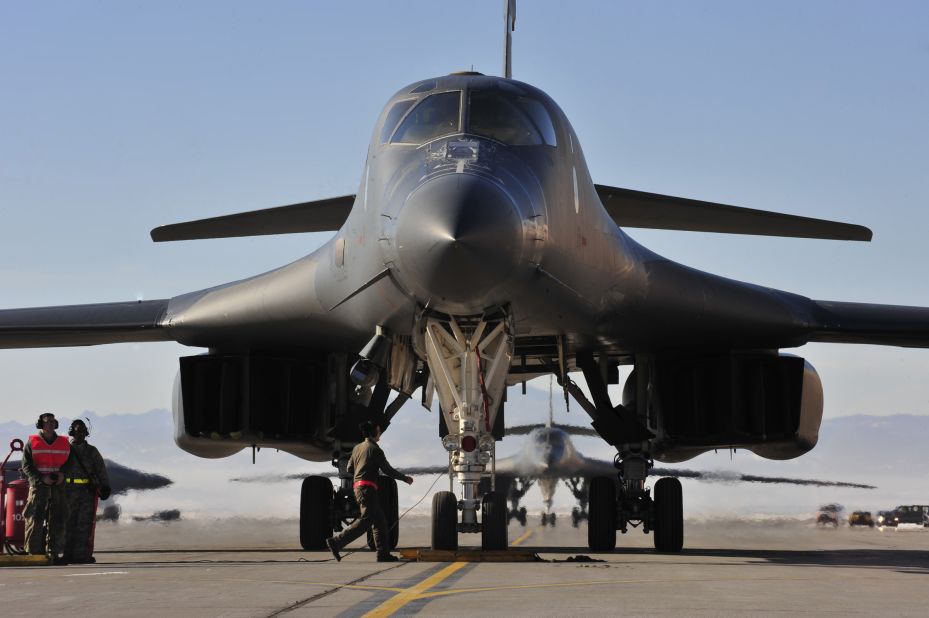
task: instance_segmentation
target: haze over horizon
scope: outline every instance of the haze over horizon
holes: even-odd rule
[[[849,509],[884,510],[904,503],[929,503],[925,478],[929,471],[929,452],[924,447],[929,430],[929,416],[897,415],[888,417],[858,416],[825,420],[818,445],[810,453],[790,461],[767,461],[746,451],[709,453],[679,464],[655,464],[668,467],[719,472],[864,483],[878,486],[876,490],[740,483],[708,483],[687,479],[683,481],[687,517],[776,517],[795,518],[810,515],[821,503],[840,502]],[[178,508],[187,517],[266,516],[292,518],[298,512],[300,481],[253,483],[232,483],[230,478],[287,474],[322,474],[333,470],[328,462],[308,462],[273,449],[261,449],[253,465],[250,448],[223,460],[200,459],[181,450],[174,443],[170,411],[162,409],[139,415],[116,414],[103,417],[88,411],[92,433],[90,440],[106,458],[140,470],[164,474],[175,482],[171,487],[148,492],[133,492],[118,499],[126,515],[151,515],[154,511]],[[447,459],[433,426],[436,414],[421,408],[397,416],[381,441],[391,463],[399,468],[441,464]],[[399,503],[404,511],[426,496],[413,512],[428,514],[431,504],[428,494],[447,488],[447,480],[440,478],[428,492],[436,476],[419,476],[411,487],[399,484]],[[508,426],[535,422],[541,407],[547,417],[547,393],[531,392],[527,397],[511,396],[507,412]],[[599,438],[574,436],[574,445],[587,457],[612,460],[613,450]],[[35,429],[27,422],[0,422],[0,445],[3,449],[12,437],[26,438]],[[587,417],[573,406],[569,412],[555,399],[555,423],[585,426]],[[498,456],[502,458],[516,453],[525,444],[524,436],[510,436],[498,444]],[[555,511],[566,515],[576,503],[562,483],[555,494]],[[543,505],[537,488],[531,488],[523,501],[531,517],[538,517]],[[63,424],[77,415],[60,415]]]

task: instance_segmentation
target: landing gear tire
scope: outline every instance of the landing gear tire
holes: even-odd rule
[[[458,549],[457,521],[458,517],[457,500],[453,492],[446,491],[434,493],[432,505],[432,534],[431,547],[435,550],[449,550],[454,551]]]
[[[578,508],[574,507],[571,514],[572,523],[572,527],[577,528],[579,527],[580,516],[580,512]]]
[[[387,526],[388,549],[392,551],[397,548],[399,541],[399,514],[397,488],[397,483],[394,479],[384,476],[380,476],[377,481],[378,485],[378,496],[381,508],[384,513]],[[368,546],[372,551],[376,551],[376,547],[373,535],[373,529],[369,529],[367,533],[367,542]]]
[[[616,545],[616,487],[613,479],[606,477],[594,477],[590,484],[588,514],[588,545],[591,550],[605,552],[614,550]]]
[[[518,522],[524,527],[527,525],[527,510],[525,507],[521,507],[518,512],[517,517]]]
[[[654,545],[657,551],[667,553],[677,553],[682,550],[683,542],[683,523],[682,490],[680,481],[676,478],[662,478],[657,481],[654,491],[655,513],[654,532]]]
[[[482,524],[481,537],[483,550],[505,550],[508,544],[507,529],[507,516],[505,496],[490,491],[482,497]]]
[[[329,479],[318,476],[305,477],[302,483],[300,505],[300,521],[299,526],[300,542],[303,549],[309,551],[326,549],[325,541],[332,533],[332,510],[333,488]]]

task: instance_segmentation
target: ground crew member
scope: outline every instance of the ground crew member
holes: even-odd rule
[[[66,523],[68,516],[68,509],[63,490],[64,476],[61,471],[70,454],[70,446],[67,438],[56,434],[58,423],[53,413],[45,413],[40,415],[36,424],[38,434],[30,436],[24,447],[21,469],[29,483],[28,499],[23,513],[25,520],[25,549],[30,554],[48,554],[54,564],[66,564],[63,556],[66,540]]]
[[[379,502],[377,481],[379,472],[383,472],[386,476],[412,484],[413,478],[397,471],[388,463],[382,449],[377,445],[382,431],[378,424],[366,420],[359,428],[366,439],[354,447],[347,469],[353,475],[354,481],[353,486],[354,494],[360,510],[360,516],[339,534],[326,539],[326,543],[336,560],[341,560],[340,550],[373,527],[373,536],[376,549],[378,562],[394,562],[399,558],[389,553],[390,538],[385,516]]]
[[[111,492],[108,476],[104,461],[97,448],[85,441],[89,434],[87,427],[83,420],[77,419],[72,422],[68,433],[71,438],[71,455],[63,471],[65,476],[64,491],[70,512],[67,527],[67,541],[65,549],[65,558],[69,563],[80,564],[95,562],[92,553],[94,531],[98,497],[104,500],[108,498]]]

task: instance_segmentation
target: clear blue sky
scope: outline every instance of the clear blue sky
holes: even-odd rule
[[[375,118],[389,95],[409,82],[462,69],[501,72],[502,2],[223,2],[5,2],[0,10],[0,308],[161,298],[268,270],[309,252],[326,238],[320,234],[153,245],[147,231],[156,225],[355,192]],[[521,1],[514,40],[514,76],[548,91],[572,119],[596,182],[868,225],[876,235],[869,244],[631,230],[632,236],[666,256],[706,270],[819,298],[929,306],[929,248],[924,240],[929,223],[929,2],[592,2]],[[0,351],[0,420],[31,418],[38,410],[132,412],[168,406],[178,356],[198,352],[172,343],[57,350]],[[817,345],[797,350],[819,369],[826,389],[826,416],[862,413],[929,412],[929,350]]]

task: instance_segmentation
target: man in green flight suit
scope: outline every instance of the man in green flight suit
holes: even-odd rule
[[[92,553],[92,540],[95,524],[97,501],[98,497],[105,500],[111,493],[109,479],[104,461],[97,448],[89,444],[85,439],[90,435],[84,421],[77,419],[71,423],[68,434],[72,437],[70,457],[64,469],[65,475],[65,491],[70,513],[67,528],[67,540],[64,555],[69,562],[74,564],[95,563]]]
[[[377,444],[381,435],[380,425],[367,420],[359,426],[366,439],[353,448],[347,470],[353,474],[353,484],[354,494],[360,510],[360,516],[339,534],[326,540],[327,545],[337,561],[342,560],[339,551],[373,526],[373,536],[376,549],[378,562],[394,562],[399,558],[389,553],[389,534],[384,513],[380,505],[377,482],[379,472],[383,472],[386,476],[412,484],[414,478],[402,474],[389,465],[382,450]]]

